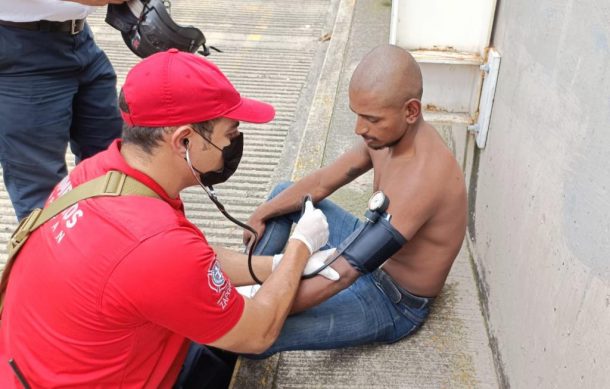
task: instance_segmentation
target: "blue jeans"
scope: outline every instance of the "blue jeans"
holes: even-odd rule
[[[116,89],[116,75],[106,55],[95,43],[89,27],[74,36],[64,32],[32,31],[0,25],[0,119],[0,163],[3,169],[4,182],[18,218],[26,217],[32,209],[43,205],[53,188],[67,173],[65,155],[68,143],[78,162],[107,148],[110,143],[121,135],[122,122],[118,109]]]
[[[303,312],[291,316],[287,319],[279,337],[271,348],[261,355],[249,355],[250,358],[264,358],[281,351],[296,350],[317,350],[338,348],[373,343],[393,343],[412,333],[421,326],[427,317],[433,299],[413,295],[396,284],[389,275],[381,269],[357,278],[355,283],[324,302]],[[292,223],[298,221],[300,213],[287,214],[268,221],[265,232],[256,250],[258,255],[271,255],[282,252],[289,236]],[[327,218],[330,230],[329,247],[336,247],[360,225],[361,221],[329,200],[324,200],[315,206],[322,210]],[[271,199],[291,184],[282,182],[271,192]]]
[[[285,246],[290,236],[292,225],[300,220],[301,212],[295,212],[289,214],[283,215],[267,221],[265,231],[254,251],[254,255],[273,255],[283,252]],[[329,223],[329,242],[320,249],[336,247],[356,229],[363,223],[359,219],[343,209],[329,200],[323,200],[315,206],[323,211]],[[274,188],[269,196],[269,200],[274,197],[291,185],[291,182],[281,182]]]

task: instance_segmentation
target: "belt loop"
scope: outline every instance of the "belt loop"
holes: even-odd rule
[[[377,269],[376,272],[377,272],[376,277],[381,287],[387,296],[392,302],[396,304],[400,302],[403,297],[400,292],[392,282],[387,274],[381,269]]]
[[[70,32],[69,30],[70,35],[74,35],[73,36],[78,34],[84,30],[85,23],[85,19],[74,19],[69,21],[70,25]]]
[[[410,307],[414,309],[423,309],[432,304],[433,298],[430,298],[415,296],[405,290],[395,283],[391,276],[381,269],[377,269],[373,274],[378,281],[388,298],[389,298],[395,303],[403,302]]]
[[[422,301],[420,301],[420,305],[418,309],[423,309],[428,305],[428,301],[426,300]]]

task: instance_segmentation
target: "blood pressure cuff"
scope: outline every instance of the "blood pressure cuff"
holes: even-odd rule
[[[362,273],[369,273],[375,270],[400,249],[407,241],[384,217],[385,213],[374,222],[368,221],[362,226],[351,234],[348,238],[341,243],[337,249],[338,254],[343,256],[355,269]]]

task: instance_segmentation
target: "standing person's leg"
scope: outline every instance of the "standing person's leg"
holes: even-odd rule
[[[298,222],[301,215],[300,211],[276,217],[267,221],[264,234],[260,238],[254,253],[257,255],[274,255],[282,252],[289,238],[291,229],[293,224]],[[336,247],[362,223],[359,219],[336,204],[329,200],[323,200],[316,205],[326,216],[329,226],[329,243],[320,249]],[[272,199],[292,184],[291,182],[281,182],[272,191],[268,199]]]
[[[77,163],[106,149],[113,140],[121,136],[122,126],[122,120],[119,112],[116,88],[116,74],[106,55],[94,42],[89,26],[87,25],[82,33],[78,36],[76,44],[76,54],[85,67],[78,77],[79,87],[73,105],[73,119],[70,131],[70,147],[76,158]]]
[[[72,52],[74,38],[68,34],[23,30],[16,28],[0,26],[0,117],[0,160],[3,170],[4,181],[18,219],[27,216],[32,209],[42,206],[55,185],[67,174],[65,154],[69,138],[69,130],[72,118],[72,101],[77,89],[76,73],[79,67]]]

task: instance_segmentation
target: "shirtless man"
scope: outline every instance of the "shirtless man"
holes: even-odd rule
[[[327,217],[330,228],[329,247],[336,247],[364,222],[324,198],[372,168],[374,172],[373,190],[383,192],[389,200],[387,214],[391,215],[391,225],[407,242],[397,248],[380,268],[363,274],[342,256],[331,265],[341,276],[337,282],[318,276],[302,282],[292,312],[302,312],[289,318],[276,342],[263,356],[267,356],[279,351],[301,349],[325,349],[377,342],[391,343],[408,335],[421,326],[429,313],[429,305],[440,292],[464,238],[467,216],[466,192],[463,174],[454,157],[434,128],[423,119],[421,111],[422,78],[419,66],[407,51],[396,46],[384,45],[372,50],[361,62],[354,72],[349,87],[350,108],[357,116],[355,132],[361,139],[354,148],[342,155],[333,163],[314,172],[292,185],[281,184],[273,190],[269,201],[258,207],[249,220],[249,224],[264,234],[257,248],[260,254],[276,254],[282,251],[292,223],[298,220],[300,204],[304,195],[309,193]],[[377,243],[365,236],[366,247],[374,247]]]

